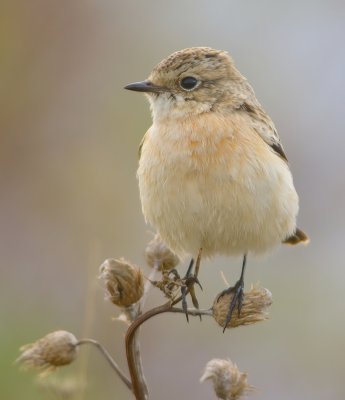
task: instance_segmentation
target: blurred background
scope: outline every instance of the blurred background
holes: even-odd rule
[[[275,122],[287,153],[300,199],[299,225],[309,233],[312,241],[308,247],[282,247],[267,257],[249,260],[246,286],[258,281],[273,292],[274,303],[267,322],[225,333],[210,319],[192,319],[188,325],[182,315],[162,315],[146,323],[142,330],[143,361],[152,399],[215,399],[210,382],[200,384],[199,379],[207,361],[215,357],[230,358],[249,374],[249,382],[257,388],[253,400],[345,399],[345,302],[344,228],[345,180],[344,168],[345,4],[342,0],[323,0],[278,2],[273,0],[161,1],[62,0],[2,0],[0,16],[0,189],[0,339],[0,399],[48,399],[53,397],[36,382],[35,374],[20,372],[13,363],[21,345],[35,340],[53,330],[66,329],[81,337],[92,337],[102,342],[125,369],[124,344],[125,325],[113,320],[119,311],[104,301],[102,288],[97,279],[99,265],[106,258],[123,256],[144,268],[144,248],[152,235],[141,214],[136,177],[138,144],[152,121],[145,97],[122,90],[125,84],[146,78],[154,65],[174,51],[190,46],[209,46],[230,51],[240,70],[251,82],[260,101]],[[85,383],[74,398],[85,399],[132,399],[131,395],[96,351],[83,348],[81,360],[57,374],[58,379]],[[200,278],[206,290],[198,296],[203,308],[208,307],[217,293],[224,288],[220,270],[231,282],[239,277],[241,260],[216,258],[203,263]],[[148,306],[162,302],[161,293],[152,290]]]

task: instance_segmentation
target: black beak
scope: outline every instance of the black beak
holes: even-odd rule
[[[149,81],[144,81],[140,82],[136,82],[125,86],[124,89],[141,92],[147,92],[158,93],[163,91],[165,89],[160,86],[155,85]]]

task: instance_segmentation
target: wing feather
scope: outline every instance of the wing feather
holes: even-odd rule
[[[252,105],[245,101],[239,108],[248,114],[252,123],[253,128],[262,139],[271,147],[272,151],[280,157],[285,161],[288,162],[288,160],[283,148],[282,144],[275,127],[273,122],[271,119],[262,108],[256,100],[256,103]]]

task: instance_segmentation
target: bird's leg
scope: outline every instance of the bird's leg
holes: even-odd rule
[[[190,263],[187,271],[185,276],[183,280],[186,284],[181,288],[182,304],[182,308],[185,313],[187,321],[189,322],[187,307],[186,295],[189,291],[194,307],[197,309],[199,308],[199,304],[196,296],[194,286],[196,282],[200,286],[201,290],[202,288],[198,278],[199,268],[200,270],[201,255],[202,249],[200,249],[198,255],[195,265],[194,273],[192,275],[192,270],[194,263],[194,259],[192,259]],[[201,315],[200,318],[201,320]]]
[[[195,266],[193,280],[194,278],[194,283],[197,283],[199,286],[201,290],[203,290],[202,285],[201,285],[199,280],[198,277],[200,266],[201,260],[202,248],[200,248],[199,251]]]
[[[235,284],[235,285],[221,292],[218,299],[226,294],[233,294],[232,300],[231,300],[227,314],[223,330],[223,333],[231,319],[233,313],[237,305],[238,316],[240,314],[243,302],[244,276],[247,258],[247,254],[244,254],[243,258],[241,274],[240,278]]]
[[[194,259],[192,258],[191,260],[185,276],[184,276],[183,280],[185,283],[186,284],[181,287],[182,307],[182,308],[186,316],[187,322],[189,322],[188,312],[187,307],[187,303],[186,298],[188,286],[188,280],[191,276],[191,272],[194,264]]]

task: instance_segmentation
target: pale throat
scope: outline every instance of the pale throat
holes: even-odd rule
[[[193,115],[201,114],[210,111],[212,107],[212,103],[207,103],[199,102],[192,100],[186,101],[181,94],[176,94],[172,95],[168,93],[164,93],[157,96],[147,95],[148,99],[150,103],[150,106],[152,115],[153,123],[161,123],[165,121],[171,122],[187,118]]]

